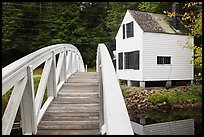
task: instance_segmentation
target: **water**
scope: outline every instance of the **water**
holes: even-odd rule
[[[195,109],[176,109],[160,111],[150,110],[147,111],[142,113],[136,113],[129,111],[130,119],[130,120],[140,124],[143,125],[158,123],[165,122],[175,121],[177,120],[192,119],[190,118],[194,119],[194,123],[195,135],[202,135],[202,108],[197,108]]]

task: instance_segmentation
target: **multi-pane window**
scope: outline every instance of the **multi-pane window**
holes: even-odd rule
[[[125,24],[123,24],[122,28],[123,32],[122,30],[123,35],[123,39],[131,37],[134,37],[134,31],[133,24],[133,20],[132,22]]]
[[[125,55],[125,69],[130,69],[139,70],[139,51],[134,51],[132,52],[126,52]]]
[[[118,63],[119,67],[118,65],[119,70],[123,69],[123,53],[118,53],[118,60],[119,58]]]
[[[171,57],[157,56],[157,64],[171,64]]]
[[[132,69],[131,56],[131,52],[126,52],[125,55],[125,69]]]
[[[134,36],[133,29],[133,21],[131,22],[126,24],[126,28],[127,38],[132,37]]]
[[[123,39],[125,39],[125,24],[123,24]]]

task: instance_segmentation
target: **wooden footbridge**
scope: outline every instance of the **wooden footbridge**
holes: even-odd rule
[[[2,134],[6,135],[10,134],[19,106],[20,107],[22,134],[27,135],[105,135],[122,134],[133,135],[133,132],[130,121],[119,84],[115,72],[108,50],[104,44],[99,44],[97,51],[96,64],[97,72],[85,72],[83,60],[80,53],[76,47],[70,44],[58,44],[43,48],[24,57],[3,68],[2,71],[2,96],[10,90],[12,90],[10,98],[3,115],[2,120]],[[34,92],[34,81],[33,70],[44,63],[43,70],[36,94]],[[43,100],[44,94],[47,94],[47,99],[43,105]]]

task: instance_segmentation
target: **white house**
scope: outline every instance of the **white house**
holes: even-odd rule
[[[190,63],[193,55],[193,51],[191,51],[187,48],[183,48],[188,44],[185,43],[194,44],[194,38],[185,34],[186,31],[178,21],[174,22],[174,27],[170,25],[172,19],[166,15],[160,14],[156,14],[131,10],[127,10],[123,20],[116,36],[116,69],[117,75],[119,80],[127,80],[129,86],[135,81],[140,87],[145,87],[145,82],[160,81],[165,81],[167,86],[171,86],[172,81],[184,80],[188,80],[192,82],[194,75],[194,69],[193,64]]]

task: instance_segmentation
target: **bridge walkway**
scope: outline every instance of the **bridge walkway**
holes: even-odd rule
[[[37,128],[37,135],[94,135],[100,135],[99,128],[99,91],[98,72],[76,72],[69,78],[67,83],[64,84],[58,93],[58,95],[52,102],[46,111],[42,119]]]

